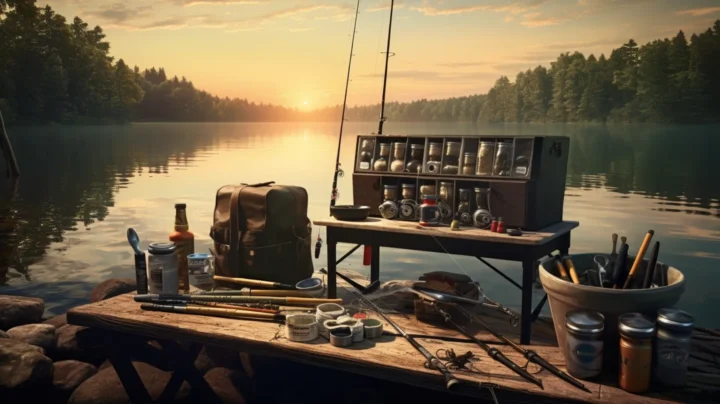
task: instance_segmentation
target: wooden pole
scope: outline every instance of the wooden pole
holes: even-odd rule
[[[0,148],[2,152],[7,165],[10,178],[17,179],[20,175],[19,165],[18,164],[8,136],[5,128],[4,121],[1,111],[0,112],[0,130],[2,131],[2,135],[0,137]]]

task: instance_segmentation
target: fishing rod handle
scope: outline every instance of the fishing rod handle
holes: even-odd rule
[[[496,348],[490,348],[487,352],[490,357],[496,360],[512,370],[519,375],[529,381],[543,388],[541,381],[535,377],[505,356],[503,353]]]
[[[411,337],[407,336],[406,339],[424,356],[428,363],[431,367],[437,369],[441,373],[445,380],[447,389],[450,389],[454,386],[460,382],[447,368],[442,362],[431,354],[423,347],[419,344]]]
[[[525,356],[529,361],[534,363],[554,374],[556,376],[581,389],[586,389],[585,385],[579,381],[569,375],[548,362],[534,351],[528,349]]]
[[[274,282],[258,280],[246,278],[239,278],[229,277],[214,275],[213,280],[243,285],[261,287],[277,288],[290,289],[295,289],[295,286]]]

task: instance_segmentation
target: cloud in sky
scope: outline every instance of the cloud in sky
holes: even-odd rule
[[[129,20],[147,16],[152,8],[152,6],[142,6],[135,8],[129,8],[122,2],[112,3],[108,8],[88,12],[88,16],[99,18],[112,23],[121,23]]]
[[[704,8],[698,8],[683,10],[676,12],[676,14],[681,15],[687,15],[696,17],[699,16],[703,16],[714,13],[720,12],[720,7],[706,7]]]

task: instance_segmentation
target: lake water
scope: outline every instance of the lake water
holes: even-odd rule
[[[206,251],[211,244],[209,233],[217,188],[227,184],[270,181],[306,187],[310,197],[309,216],[313,219],[327,217],[338,130],[338,123],[154,123],[119,126],[51,127],[10,128],[10,134],[22,172],[17,195],[0,201],[0,280],[0,293],[45,297],[49,316],[88,301],[90,291],[98,283],[111,277],[133,277],[133,257],[126,239],[126,228],[135,227],[145,249],[149,241],[165,241],[174,223],[174,202],[187,202],[189,223],[196,236],[196,251]],[[720,283],[720,183],[717,179],[720,127],[561,125],[490,125],[389,122],[385,134],[542,134],[565,135],[571,138],[564,218],[581,222],[573,233],[571,253],[611,251],[611,232],[626,236],[634,254],[648,229],[655,229],[655,240],[661,242],[660,260],[682,269],[687,278],[687,289],[678,305],[696,315],[699,325],[720,328],[720,317],[713,315],[712,306],[720,304],[717,288]],[[415,279],[423,273],[435,270],[464,271],[482,283],[487,296],[519,310],[520,291],[474,259],[442,255],[385,249],[381,255],[381,279]],[[341,159],[347,175],[339,181],[340,204],[352,204],[352,170],[356,135],[376,130],[376,123],[347,123]],[[341,265],[368,275],[360,250]],[[494,264],[519,282],[521,271],[519,264],[493,260]],[[326,265],[324,247],[320,259],[314,261],[316,270]],[[340,244],[339,255],[353,246]],[[542,288],[535,291],[536,302],[543,296]]]

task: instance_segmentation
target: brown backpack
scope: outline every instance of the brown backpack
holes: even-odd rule
[[[210,236],[214,240],[215,270],[216,275],[231,277],[239,277],[293,284],[312,276],[313,266],[310,249],[312,229],[310,220],[307,216],[308,196],[304,188],[296,186],[273,185],[274,181],[268,183],[231,185],[221,187],[216,194],[216,202]],[[232,283],[222,286],[233,287]]]

